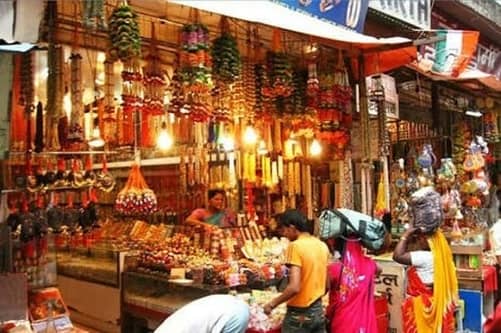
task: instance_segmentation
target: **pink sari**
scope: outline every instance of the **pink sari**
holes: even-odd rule
[[[347,240],[345,252],[341,262],[334,263],[329,266],[329,276],[331,284],[331,291],[329,295],[329,304],[326,315],[331,322],[330,329],[330,333],[378,333],[375,310],[374,297],[374,281],[376,270],[376,265],[374,261],[363,254],[359,241],[353,240]],[[340,276],[341,278],[340,285],[338,285]]]

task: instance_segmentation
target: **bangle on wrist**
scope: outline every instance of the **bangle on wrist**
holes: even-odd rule
[[[409,239],[404,235],[400,237],[400,240],[402,241],[406,241]]]

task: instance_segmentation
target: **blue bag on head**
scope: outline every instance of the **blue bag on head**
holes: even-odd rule
[[[340,209],[329,209],[322,211],[319,217],[319,237],[322,239],[336,238],[342,236],[352,233],[360,237],[362,245],[368,249],[375,251],[380,250],[384,244],[387,231],[383,222],[373,217],[353,210],[342,208]]]

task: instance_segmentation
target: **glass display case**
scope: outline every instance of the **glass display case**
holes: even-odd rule
[[[68,277],[83,281],[106,285],[112,287],[119,288],[120,284],[121,258],[124,252],[103,247],[96,247],[87,248],[74,248],[58,249],[57,254],[57,270],[59,275]]]

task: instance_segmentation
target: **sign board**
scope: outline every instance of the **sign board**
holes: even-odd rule
[[[371,0],[369,3],[369,7],[402,21],[425,30],[429,29],[431,25],[431,5],[430,0]]]
[[[399,119],[399,100],[397,91],[396,86],[395,79],[391,76],[383,74],[380,74],[372,76],[366,77],[367,95],[369,98],[368,105],[369,115],[378,115],[377,103],[369,99],[375,89],[376,81],[372,79],[376,76],[381,76],[381,84],[383,88],[384,92],[384,97],[386,114],[388,118],[395,119]]]
[[[387,294],[388,300],[389,314],[390,316],[389,333],[399,333],[403,332],[402,323],[402,312],[401,308],[405,297],[405,270],[403,266],[390,259],[381,259],[375,258],[378,265],[382,268],[382,272],[376,280],[376,284],[375,288],[378,292]]]
[[[358,32],[362,32],[364,27],[367,13],[369,0],[270,0],[276,3],[283,5],[290,9],[312,16],[321,20],[345,27]]]

